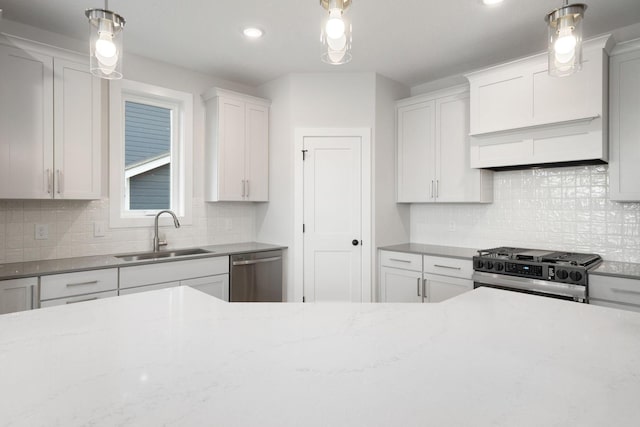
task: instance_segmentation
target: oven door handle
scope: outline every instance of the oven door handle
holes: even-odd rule
[[[481,272],[474,272],[472,278],[474,282],[474,289],[476,283],[480,284],[492,285],[516,289],[524,291],[538,292],[553,295],[558,295],[571,297],[581,299],[587,299],[586,286],[549,281],[498,274]]]

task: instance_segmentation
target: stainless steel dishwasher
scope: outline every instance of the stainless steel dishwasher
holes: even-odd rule
[[[230,302],[282,302],[282,250],[248,253],[232,255],[230,259],[231,266],[230,289]]]

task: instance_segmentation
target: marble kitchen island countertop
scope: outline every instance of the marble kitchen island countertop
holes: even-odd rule
[[[0,280],[73,272],[115,267],[124,267],[136,265],[178,261],[190,259],[232,255],[234,254],[282,249],[287,249],[283,246],[254,242],[243,242],[239,243],[199,246],[198,248],[211,252],[186,256],[130,261],[125,261],[115,256],[120,254],[91,256],[45,260],[29,261],[13,263],[0,264]],[[180,248],[170,248],[160,252],[182,249]]]
[[[403,244],[380,247],[377,249],[381,250],[419,254],[454,258],[467,259],[471,260],[473,256],[477,255],[478,251],[477,249],[459,247],[423,244],[415,243],[407,243]]]
[[[229,304],[187,287],[181,287],[0,316],[0,426],[153,426],[157,425],[280,426],[637,426],[640,415],[640,314],[485,288],[477,289],[440,304]]]
[[[617,262],[611,261],[604,261],[595,269],[590,271],[589,274],[618,277],[640,280],[640,264],[638,263]]]

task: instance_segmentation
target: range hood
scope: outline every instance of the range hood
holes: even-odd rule
[[[612,46],[612,38],[608,35],[593,39],[583,44],[583,70],[568,77],[550,77],[547,72],[547,55],[544,53],[467,74],[470,85],[470,162],[472,168],[499,170],[604,163],[608,162],[608,53]]]

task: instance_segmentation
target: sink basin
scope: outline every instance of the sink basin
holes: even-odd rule
[[[193,255],[214,253],[215,252],[202,249],[196,248],[198,249],[189,249],[169,251],[151,252],[132,254],[120,255],[114,256],[124,261],[133,261],[154,260],[159,259],[180,257]]]

